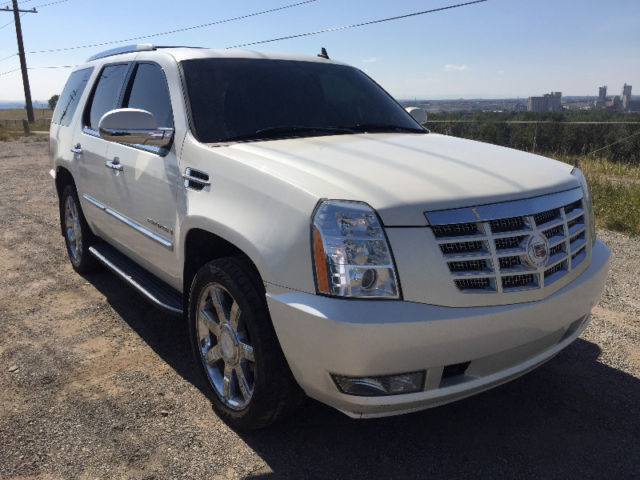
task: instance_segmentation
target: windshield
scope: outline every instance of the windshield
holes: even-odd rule
[[[208,143],[241,140],[255,140],[291,137],[386,131],[396,132],[427,133],[420,125],[380,87],[363,73],[352,67],[327,63],[299,61],[233,58],[209,58],[182,61],[182,65],[192,116],[194,133],[201,142]]]

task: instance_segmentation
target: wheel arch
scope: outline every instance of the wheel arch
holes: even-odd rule
[[[183,239],[184,251],[183,282],[183,299],[185,311],[188,306],[188,294],[194,277],[198,270],[205,264],[209,262],[220,258],[232,256],[242,258],[247,270],[256,281],[256,287],[260,290],[264,291],[264,287],[263,278],[257,265],[249,254],[232,242],[218,235],[213,233],[209,230],[198,227],[195,227],[188,230]]]
[[[55,185],[58,198],[59,202],[60,202],[64,188],[68,185],[72,185],[77,190],[75,182],[71,173],[67,168],[60,166],[56,167],[55,181]],[[62,235],[64,235],[64,228],[61,221],[60,223],[60,230]]]

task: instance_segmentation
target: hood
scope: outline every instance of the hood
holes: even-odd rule
[[[378,212],[385,226],[423,226],[427,224],[423,212],[514,200],[556,192],[580,186],[578,182],[570,173],[571,166],[548,158],[494,145],[437,134],[376,134],[340,135],[231,144],[218,153],[243,161],[295,185],[318,198],[354,200],[366,202]]]

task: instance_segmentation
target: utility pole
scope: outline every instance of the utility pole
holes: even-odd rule
[[[35,8],[28,10],[20,10],[18,7],[17,0],[12,0],[13,7],[11,10],[7,7],[0,9],[0,11],[13,11],[18,45],[18,53],[20,60],[25,96],[26,107],[28,120],[29,124],[35,121],[32,102],[29,82],[24,49],[22,36],[22,32],[20,20],[20,12],[29,13],[38,13]]]

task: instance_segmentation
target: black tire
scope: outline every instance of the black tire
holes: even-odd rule
[[[221,418],[232,427],[244,430],[258,429],[270,425],[294,409],[299,403],[303,395],[293,377],[284,357],[271,322],[262,285],[257,274],[247,262],[237,257],[228,257],[208,262],[195,275],[189,292],[188,331],[196,363],[207,384],[214,409]],[[215,310],[215,304],[222,308]],[[250,355],[244,353],[250,348]],[[219,301],[214,304],[214,296]]]
[[[89,227],[83,214],[76,190],[74,186],[70,184],[64,187],[60,200],[60,217],[62,233],[65,240],[66,250],[74,270],[79,273],[87,273],[96,270],[100,265],[89,251],[89,247],[95,242],[95,238]],[[72,221],[70,210],[75,209],[75,217],[77,221]],[[74,224],[73,228],[70,224]]]

